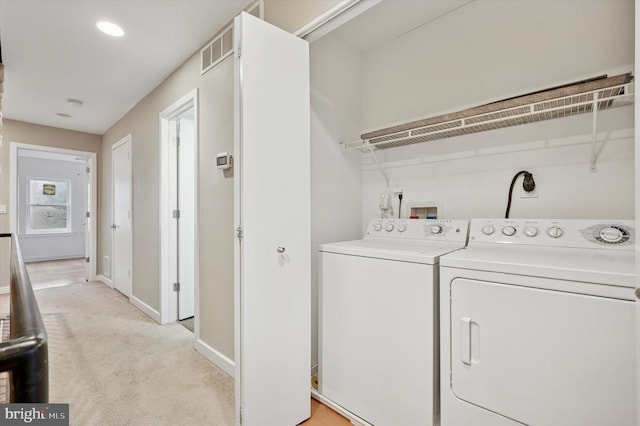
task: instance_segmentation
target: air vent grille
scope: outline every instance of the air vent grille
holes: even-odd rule
[[[201,74],[204,74],[232,53],[233,49],[233,25],[230,25],[223,30],[216,38],[201,50]]]
[[[219,63],[233,53],[233,21],[231,21],[209,43],[201,49],[201,76],[213,68]],[[244,11],[263,20],[263,0],[259,0],[249,5]]]

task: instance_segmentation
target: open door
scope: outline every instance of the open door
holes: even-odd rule
[[[94,213],[91,204],[92,204],[91,200],[92,182],[91,176],[92,170],[91,159],[87,157],[86,164],[86,172],[85,177],[86,179],[84,183],[85,201],[84,205],[85,209],[85,218],[83,230],[85,236],[84,240],[85,246],[85,273],[87,283],[93,279],[92,269],[90,261],[92,256],[91,243],[91,232]]]
[[[235,87],[234,196],[235,250],[235,348],[236,423],[244,425],[296,425],[310,416],[310,98],[308,42],[243,12],[235,20],[234,29]]]
[[[636,354],[636,403],[637,417],[636,421],[640,426],[640,241],[636,233],[636,286],[635,293],[636,299],[635,303],[636,309],[636,328],[635,332]],[[640,97],[635,96],[634,100],[635,104],[635,179],[636,183],[635,190],[635,221],[637,230],[640,223],[640,119]],[[635,40],[640,40],[640,2],[636,1],[635,14]],[[640,69],[640,43],[635,42],[635,75]]]
[[[181,118],[178,123],[178,132],[180,143],[177,149],[178,176],[177,189],[177,208],[180,212],[178,223],[177,245],[176,250],[178,266],[177,282],[179,282],[178,303],[178,320],[194,317],[195,313],[195,260],[196,256],[195,227],[196,179],[195,175],[196,151],[195,123],[192,117],[194,113],[194,106],[187,110],[189,116]]]

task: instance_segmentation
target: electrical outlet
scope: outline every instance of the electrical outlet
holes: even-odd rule
[[[399,194],[404,194],[405,187],[397,187],[392,190],[393,194],[397,196]]]
[[[519,186],[520,190],[520,198],[538,198],[538,195],[539,183],[537,175],[533,175],[533,178],[535,183],[535,187],[533,191],[527,192],[523,187],[521,182]]]

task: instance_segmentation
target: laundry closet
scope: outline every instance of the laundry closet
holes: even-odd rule
[[[407,219],[415,212],[427,211],[436,218],[463,219],[504,216],[510,181],[522,169],[532,173],[536,183],[535,193],[524,192],[521,179],[512,191],[511,218],[634,219],[634,124],[633,89],[634,59],[634,1],[553,1],[451,0],[447,1],[382,1],[319,38],[310,38],[311,95],[312,249],[328,242],[362,238],[370,219],[381,216],[381,196],[389,197],[392,210],[382,214]],[[362,136],[384,129],[577,84],[583,84],[620,75],[626,85],[610,103],[594,112],[589,106],[579,113],[512,126],[495,125],[495,129],[432,138],[426,141],[386,147]],[[313,311],[312,365],[317,365],[317,314]],[[312,252],[312,298],[318,293],[318,263]]]
[[[382,2],[311,44],[311,73],[313,117],[312,144],[315,150],[340,150],[344,143],[359,142],[361,134],[408,122],[457,111],[600,76],[632,73],[634,57],[634,9],[632,1],[476,1]],[[511,211],[513,216],[592,218],[600,217],[633,218],[633,105],[597,112],[595,172],[591,170],[593,118],[591,113],[386,149],[373,150],[390,182],[389,186],[368,149],[341,152],[345,159],[328,157],[327,153],[315,152],[313,167],[325,178],[316,184],[330,195],[314,211],[333,201],[341,218],[350,217],[362,206],[362,229],[369,218],[379,216],[378,201],[381,193],[391,193],[397,187],[404,187],[404,204],[423,203],[439,206],[438,216],[451,218],[494,217],[503,215],[509,182],[514,173],[523,168],[531,170],[538,184],[537,198],[522,198],[516,193]],[[360,172],[352,172],[352,163],[359,163]],[[359,183],[362,187],[361,197],[356,197]]]

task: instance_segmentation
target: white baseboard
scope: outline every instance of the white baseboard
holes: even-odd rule
[[[41,256],[23,257],[23,260],[25,263],[34,262],[48,261],[61,260],[78,259],[86,257],[83,252],[78,254],[57,255],[51,256],[49,255]]]
[[[148,316],[155,321],[160,324],[161,320],[160,313],[139,299],[132,295],[129,299],[130,303],[131,303]]]
[[[113,282],[107,277],[104,275],[100,274],[95,277],[96,280],[101,282],[110,287],[110,288],[114,288]]]
[[[218,367],[226,373],[231,377],[234,378],[235,374],[235,363],[231,360],[201,340],[195,340],[194,348],[202,355],[208,360]]]

